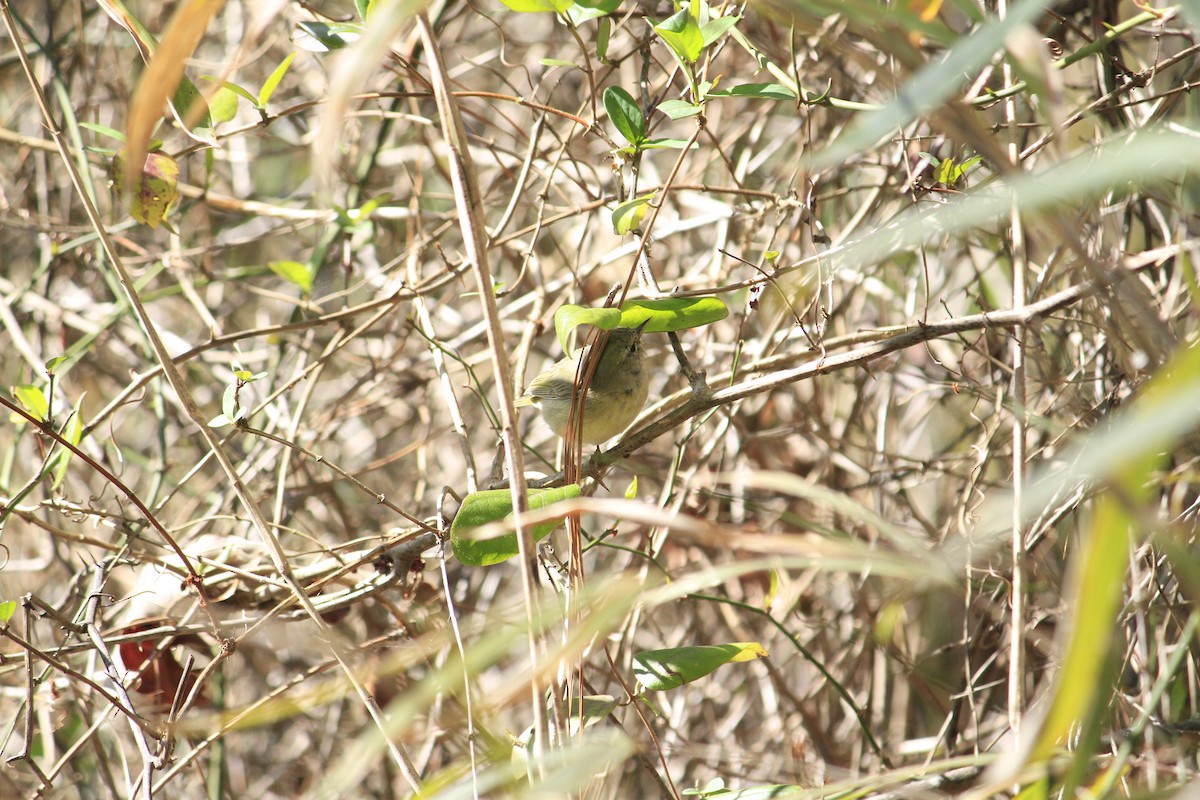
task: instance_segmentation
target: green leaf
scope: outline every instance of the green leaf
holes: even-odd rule
[[[704,46],[704,39],[696,20],[687,8],[683,8],[662,22],[652,27],[663,41],[683,63],[690,65],[697,61]]]
[[[624,493],[624,498],[627,500],[634,500],[637,498],[638,490],[638,482],[636,474],[627,487]]]
[[[235,363],[233,370],[234,377],[241,383],[246,384],[256,382],[266,377],[269,374],[265,371],[253,373],[241,367]]]
[[[603,64],[608,64],[607,54],[611,31],[611,20],[606,17],[599,20],[595,46],[597,59]]]
[[[121,131],[105,126],[87,122],[80,122],[79,127],[92,131],[98,134],[118,141],[124,143],[126,140],[125,134]]]
[[[235,118],[238,106],[238,94],[228,87],[222,86],[212,98],[210,104],[210,108],[214,122],[219,124],[230,121]]]
[[[238,388],[235,384],[231,384],[225,388],[223,395],[222,408],[223,416],[232,421],[236,420],[241,414],[238,402]]]
[[[570,352],[568,345],[570,333],[580,325],[587,324],[607,330],[611,330],[620,326],[621,314],[620,310],[612,307],[592,308],[575,305],[567,304],[560,307],[555,313],[554,321],[559,342],[564,352]]]
[[[650,300],[629,300],[621,306],[621,318],[619,324],[613,327],[636,327],[646,322],[645,333],[671,332],[704,326],[725,318],[728,314],[728,306],[716,296],[701,297],[672,297]]]
[[[698,143],[682,139],[665,138],[661,139],[644,140],[640,146],[643,150],[654,149],[682,149],[686,148],[692,150],[698,149]]]
[[[473,493],[465,498],[451,525],[450,538],[454,552],[459,561],[470,566],[488,566],[503,562],[519,554],[516,529],[509,529],[495,538],[477,539],[472,534],[478,528],[508,519],[512,512],[512,498],[510,489],[501,489]],[[580,496],[580,488],[576,483],[560,488],[536,490],[532,488],[528,494],[530,510],[541,509],[560,501]],[[557,519],[533,525],[532,532],[534,541],[539,541],[549,535],[560,523]]]
[[[289,260],[270,261],[268,267],[276,274],[300,288],[301,292],[306,296],[312,291],[314,276],[307,265],[296,261]]]
[[[603,97],[605,108],[614,125],[624,138],[632,145],[636,147],[645,139],[645,128],[644,117],[640,107],[631,95],[625,90],[619,87],[611,86],[605,90]]]
[[[709,97],[745,97],[761,99],[790,101],[796,99],[796,94],[787,87],[777,83],[751,83],[737,85],[721,90],[713,90],[709,93]]]
[[[291,64],[296,55],[295,51],[289,53],[276,69],[271,74],[260,89],[258,100],[258,107],[261,108],[266,106]]]
[[[624,235],[634,230],[639,226],[649,207],[649,202],[655,193],[650,193],[619,204],[614,210],[612,216],[613,229],[617,235]]]
[[[577,27],[591,20],[606,17],[616,11],[620,4],[620,0],[578,0],[567,9],[566,15],[572,24]],[[596,52],[600,52],[599,45]]]
[[[83,425],[83,402],[86,392],[80,396],[65,429],[60,433],[70,445],[78,446],[82,439]],[[57,463],[54,468],[52,487],[55,491],[60,487],[66,475],[71,459],[74,454],[70,449],[64,448],[56,455]]]
[[[702,37],[703,46],[707,47],[715,42],[727,33],[728,30],[733,27],[740,21],[741,17],[734,15],[730,15],[711,19],[700,28]]]
[[[221,79],[215,76],[207,75],[202,75],[202,79],[220,84],[221,87],[248,101],[252,105],[256,107],[259,105],[258,100],[249,90],[231,81]]]
[[[362,37],[364,30],[363,25],[351,23],[327,23],[306,21],[299,23],[292,37],[293,44],[309,52],[326,52],[340,49],[348,46]]]
[[[729,644],[673,648],[636,653],[633,658],[633,668],[638,684],[647,690],[663,691],[675,688],[706,676],[724,664],[759,659],[768,655],[763,645],[752,642],[741,642]]]
[[[356,223],[367,219],[379,208],[383,206],[392,199],[393,195],[389,192],[385,192],[371,198],[365,202],[355,210],[351,210],[347,212],[347,216]]]
[[[949,186],[953,186],[958,177],[958,170],[953,159],[946,159],[938,163],[934,166],[933,175],[934,180],[939,184]]]
[[[45,369],[47,373],[53,373],[56,368],[65,361],[67,357],[61,355],[52,358],[45,363]]]
[[[555,313],[555,325],[560,344],[565,352],[569,352],[566,342],[570,334],[576,327],[586,324],[607,330],[618,328],[633,328],[645,323],[644,332],[651,333],[673,332],[710,324],[728,316],[728,307],[721,299],[710,296],[700,297],[673,297],[651,300],[629,300],[618,309],[610,307],[592,308],[569,304],[561,306]]]
[[[571,61],[561,59],[549,58],[542,58],[538,60],[542,65],[550,67],[580,68],[578,65]]]
[[[620,6],[622,0],[576,0],[575,5],[584,8],[592,9],[600,12],[604,15],[614,14]]]
[[[549,12],[560,13],[565,12],[574,4],[574,0],[500,0],[503,4],[513,11],[520,13],[530,13]]]
[[[583,702],[570,703],[563,703],[564,718],[574,721],[580,717],[581,711],[586,726],[602,720],[610,715],[620,704],[612,695],[586,695],[579,699]]]
[[[8,601],[0,602],[0,624],[7,624],[14,614],[18,606],[17,601]]]
[[[210,110],[203,95],[188,77],[184,74],[170,101],[178,123],[193,139],[217,147]],[[189,125],[191,119],[196,121]]]
[[[951,187],[956,186],[965,176],[968,170],[981,161],[981,156],[975,156],[961,163],[956,162],[953,158],[947,158],[939,161],[931,157],[930,162],[934,165],[933,178],[939,184]]]
[[[40,388],[32,385],[18,385],[12,387],[12,392],[22,407],[39,422],[46,422],[49,417],[49,407],[47,398],[44,391]]]
[[[1038,764],[1056,756],[1067,742],[1082,744],[1080,752],[1086,759],[1098,743],[1099,725],[1109,714],[1108,700],[1116,689],[1113,682],[1117,674],[1114,637],[1121,631],[1120,614],[1131,543],[1130,532],[1141,524],[1141,517],[1129,514],[1128,501],[1140,493],[1141,484],[1125,487],[1119,498],[1111,491],[1097,495],[1090,528],[1074,554],[1072,564],[1071,619],[1062,629],[1070,641],[1064,649],[1056,685],[1036,736],[1023,754],[1023,764]],[[1078,775],[1068,778],[1069,783],[1077,779]]]
[[[663,101],[655,109],[674,120],[695,116],[700,113],[702,109],[700,105],[688,101],[677,99]]]

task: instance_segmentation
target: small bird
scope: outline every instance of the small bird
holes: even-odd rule
[[[583,442],[597,445],[619,434],[633,421],[645,404],[648,394],[649,375],[644,362],[644,350],[641,339],[646,322],[636,328],[618,328],[611,331],[586,393],[580,437]],[[575,356],[564,358],[532,380],[523,396],[516,400],[515,406],[534,406],[558,436],[564,437],[570,415],[573,386],[578,375],[582,378],[581,364],[590,350],[591,346],[580,350]]]

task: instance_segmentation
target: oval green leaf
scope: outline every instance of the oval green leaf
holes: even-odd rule
[[[700,27],[703,46],[709,46],[713,44],[740,21],[740,17],[735,14],[722,17],[717,17],[710,20]]]
[[[210,100],[210,109],[214,123],[218,124],[232,121],[236,116],[238,105],[238,94],[230,88],[222,86]]]
[[[690,65],[697,61],[704,46],[704,38],[699,26],[686,6],[653,28],[682,63]]]
[[[785,101],[792,101],[796,100],[796,94],[787,87],[777,83],[750,83],[737,85],[721,90],[713,90],[709,93],[709,97],[741,97]]]
[[[644,117],[640,107],[631,95],[624,89],[614,86],[609,86],[605,91],[603,97],[605,108],[613,124],[625,139],[635,147],[643,141],[645,136]]]
[[[512,512],[511,492],[507,488],[473,493],[467,496],[451,524],[450,537],[454,552],[459,561],[470,566],[488,566],[506,561],[519,553],[515,529],[509,529],[499,536],[486,539],[475,538],[472,534],[475,529],[509,518]],[[561,488],[530,490],[528,494],[530,510],[540,509],[562,500],[580,496],[580,488],[576,483]],[[560,523],[557,519],[532,526],[533,541],[539,541],[549,535]]]
[[[660,103],[655,109],[674,120],[695,116],[699,114],[703,109],[700,105],[680,99],[672,99]]]
[[[650,193],[627,201],[617,206],[612,215],[612,220],[614,231],[617,235],[624,235],[633,231],[638,227],[645,216],[649,207],[649,201],[654,195]]]
[[[752,660],[769,655],[762,645],[754,642],[741,642],[719,645],[697,646],[645,651],[634,655],[634,673],[639,685],[648,690],[661,691],[672,689],[706,676],[724,664]]]

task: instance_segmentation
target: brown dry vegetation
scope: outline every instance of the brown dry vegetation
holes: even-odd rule
[[[798,795],[968,792],[1140,793],[1189,783],[1197,764],[1187,733],[1197,712],[1195,508],[1197,144],[1195,20],[1114,3],[1069,3],[993,41],[967,35],[998,15],[963,0],[924,23],[898,6],[797,1],[748,6],[738,27],[764,61],[728,36],[704,52],[697,73],[717,87],[798,79],[809,102],[721,96],[706,102],[702,125],[649,110],[687,88],[679,67],[645,20],[672,10],[622,2],[602,61],[592,20],[573,33],[550,14],[517,14],[492,1],[435,3],[428,12],[468,139],[480,206],[454,196],[454,152],[433,95],[430,43],[407,16],[375,51],[370,35],[340,53],[299,52],[261,114],[243,100],[211,150],[167,119],[157,133],[181,167],[182,198],[159,228],[138,224],[108,186],[110,139],[82,123],[123,129],[143,64],[130,36],[91,1],[9,2],[15,32],[0,43],[0,378],[5,406],[28,408],[28,385],[44,390],[53,358],[53,429],[83,420],[79,449],[58,479],[60,438],[15,415],[0,428],[0,600],[21,601],[0,645],[1,796],[274,798],[427,796],[674,797],[692,787],[787,785]],[[679,332],[682,351],[717,393],[694,398],[666,335],[648,334],[654,376],[649,409],[583,487],[597,498],[582,515],[584,577],[570,625],[558,618],[572,545],[561,529],[534,563],[468,567],[433,545],[466,494],[500,484],[506,465],[489,327],[499,332],[516,389],[560,355],[551,320],[563,303],[599,306],[619,283],[635,298],[674,292],[721,297],[731,312],[722,322]],[[353,3],[232,2],[210,22],[186,74],[211,95],[214,75],[256,92],[290,52],[299,23],[355,19]],[[770,654],[630,703],[638,651],[733,642],[760,642]],[[651,149],[630,163],[601,98],[606,87],[624,87],[646,111],[649,136],[695,141],[694,150]],[[180,376],[169,381],[70,178],[80,172],[119,259]],[[617,701],[580,734],[570,714],[548,713],[549,744],[531,742],[538,698],[582,691]],[[554,474],[556,439],[528,413],[518,422],[528,473]],[[463,230],[482,223],[499,325],[489,324]],[[236,391],[249,428],[217,427],[218,448],[200,430],[221,412],[236,367],[261,376]],[[610,212],[621,200],[654,192],[645,238],[614,234]],[[61,158],[16,51],[23,50],[72,161]],[[316,278],[308,296],[267,266],[283,260],[311,266]],[[160,34],[172,8],[130,1],[131,12]],[[981,155],[962,180],[940,180],[925,153],[956,166]],[[547,621],[531,634],[526,581]],[[204,606],[180,561],[177,549],[203,578]],[[1111,43],[1061,67],[1115,25]],[[190,653],[200,676],[179,678]],[[241,476],[243,497],[215,452]]]

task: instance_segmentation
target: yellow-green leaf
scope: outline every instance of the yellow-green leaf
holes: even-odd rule
[[[235,118],[238,106],[238,94],[226,86],[222,86],[214,95],[210,103],[211,114],[215,123],[221,123],[230,121]]]
[[[293,50],[280,64],[272,73],[264,83],[259,94],[259,107],[261,108],[266,106],[291,64],[297,53]]]
[[[28,413],[40,422],[46,421],[49,417],[49,406],[45,393],[41,388],[31,385],[19,385],[12,387],[13,394],[20,404]]]
[[[614,232],[618,235],[624,235],[633,231],[638,227],[648,211],[650,199],[654,196],[652,192],[622,203],[615,208],[612,214],[612,221]]]
[[[83,414],[82,410],[85,394],[81,395],[65,428],[62,432],[63,438],[72,445],[78,446],[82,438],[83,424]],[[74,454],[70,449],[64,448],[57,454],[57,462],[54,466],[52,487],[55,491],[60,487],[66,475],[71,459]]]
[[[300,288],[305,297],[311,293],[314,278],[308,266],[299,262],[290,260],[270,261],[268,266],[276,274]]]
[[[636,327],[646,322],[645,333],[669,332],[704,326],[725,318],[728,314],[728,306],[716,296],[701,297],[673,297],[651,300],[629,300],[621,306],[621,319],[618,327]]]
[[[564,352],[568,351],[567,343],[569,335],[576,327],[586,324],[607,330],[619,328],[635,328],[645,323],[644,333],[672,332],[707,325],[725,318],[728,314],[728,307],[720,298],[709,297],[672,297],[653,300],[629,300],[618,309],[610,307],[592,308],[569,304],[561,306],[555,313],[555,325],[559,340]]]

